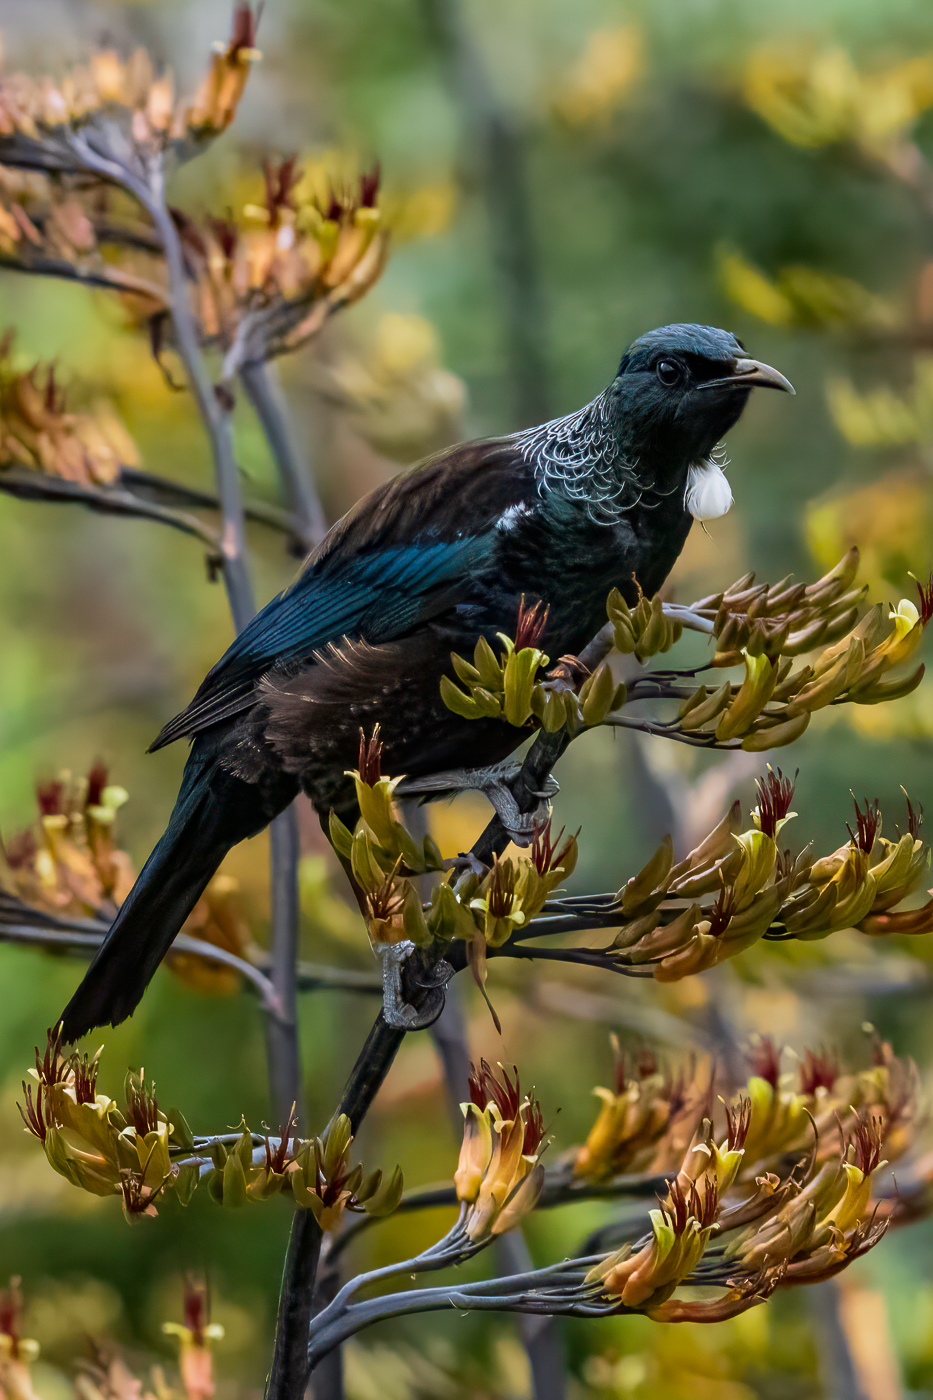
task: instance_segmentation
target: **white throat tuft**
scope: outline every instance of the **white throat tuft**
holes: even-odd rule
[[[724,516],[733,505],[733,494],[721,465],[710,457],[707,461],[689,466],[684,499],[685,509],[698,521],[702,522]]]

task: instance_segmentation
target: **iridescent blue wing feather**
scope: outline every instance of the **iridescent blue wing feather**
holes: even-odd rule
[[[155,750],[185,735],[194,735],[250,706],[256,683],[270,668],[309,659],[329,643],[348,636],[376,643],[403,635],[450,605],[453,591],[490,557],[495,543],[494,522],[515,498],[517,485],[528,479],[527,469],[511,444],[498,441],[473,443],[446,453],[391,481],[358,504],[331,533],[293,584],[256,615],[210,672],[189,707],[164,728],[152,746]]]

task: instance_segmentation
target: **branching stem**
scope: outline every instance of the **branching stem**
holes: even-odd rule
[[[327,529],[324,513],[311,475],[295,440],[293,427],[275,367],[267,362],[249,362],[240,368],[241,382],[261,424],[283,483],[287,505],[296,525],[296,531],[306,551],[310,551],[323,539]]]

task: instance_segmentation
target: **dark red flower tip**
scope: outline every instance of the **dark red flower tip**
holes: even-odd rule
[[[735,912],[735,897],[733,891],[728,891],[723,885],[715,904],[710,908],[704,910],[704,915],[710,922],[709,936],[720,937],[726,930]]]
[[[283,159],[278,165],[268,156],[263,162],[263,173],[265,189],[265,204],[271,227],[278,228],[282,210],[287,209],[294,211],[296,207],[295,190],[303,174],[297,165],[297,152]]]
[[[545,1131],[540,1103],[536,1098],[531,1097],[525,1111],[524,1122],[523,1155],[532,1156],[536,1154],[543,1140]]]
[[[760,1037],[749,1049],[747,1056],[753,1075],[766,1081],[773,1089],[777,1089],[780,1078],[780,1054],[770,1037]]]
[[[866,1176],[875,1170],[882,1158],[884,1142],[884,1127],[882,1119],[873,1115],[867,1110],[863,1110],[857,1118],[850,1141],[854,1148],[854,1163]]]
[[[743,1149],[749,1131],[751,1119],[751,1100],[746,1096],[742,1096],[733,1109],[725,1105],[725,1111],[727,1130],[727,1149],[730,1151]]]
[[[370,171],[362,173],[359,180],[358,205],[362,208],[375,208],[381,181],[381,168],[378,160]]]
[[[77,1103],[93,1103],[96,1099],[99,1064],[96,1057],[91,1057],[86,1053],[79,1055],[75,1053],[70,1058],[69,1063],[74,1075],[74,1086]]]
[[[917,840],[923,821],[923,807],[921,803],[915,808],[905,790],[902,789],[906,800],[908,831],[913,838]]]
[[[331,185],[328,200],[321,210],[325,219],[334,222],[339,222],[346,209],[346,205],[337,193]]]
[[[0,1335],[9,1339],[9,1350],[11,1359],[17,1360],[19,1356],[19,1344],[21,1337],[22,1297],[18,1278],[11,1278],[9,1288],[0,1290]]]
[[[839,1060],[832,1054],[824,1050],[817,1052],[806,1049],[799,1067],[799,1076],[800,1092],[805,1095],[812,1096],[820,1089],[832,1090],[839,1075]]]
[[[185,1280],[183,1309],[185,1325],[192,1334],[195,1345],[203,1347],[205,1329],[209,1323],[210,1315],[210,1299],[209,1288],[205,1280],[195,1279],[189,1275]]]
[[[480,1110],[484,1110],[491,1101],[495,1105],[504,1119],[515,1119],[521,1100],[520,1077],[516,1066],[512,1066],[515,1078],[514,1085],[505,1069],[500,1064],[501,1080],[497,1076],[485,1058],[482,1058],[478,1067],[471,1065],[469,1079],[469,1090],[471,1100]]]
[[[86,806],[99,806],[102,801],[104,791],[107,787],[109,775],[107,767],[101,760],[97,760],[90,770],[87,776]]]
[[[379,887],[366,896],[366,903],[370,918],[375,921],[389,921],[402,913],[404,906],[404,892],[396,880],[397,867],[389,873]]]
[[[65,809],[65,784],[59,780],[51,781],[37,784],[36,791],[36,797],[41,817],[52,816],[63,814]]]
[[[265,1159],[265,1170],[281,1175],[290,1159],[289,1146],[292,1138],[296,1131],[298,1123],[296,1105],[293,1104],[287,1119],[280,1129],[279,1139],[274,1149],[268,1136],[264,1137]]]
[[[32,865],[35,859],[38,849],[36,838],[32,830],[27,829],[12,836],[3,848],[7,863],[11,869],[16,870]]]
[[[919,596],[919,610],[921,624],[925,627],[933,617],[933,573],[931,573],[929,580],[925,586],[919,579],[915,580]]]
[[[258,25],[264,8],[264,3],[258,4],[254,14],[250,3],[238,3],[234,8],[230,38],[228,44],[228,55],[232,57],[244,50],[255,48]]]
[[[857,801],[853,796],[856,818],[856,829],[854,833],[852,827],[847,824],[847,828],[852,842],[858,849],[867,854],[871,852],[881,823],[880,807],[877,799],[871,804],[865,798],[865,812],[861,810]]]
[[[549,609],[540,599],[532,605],[527,605],[524,594],[520,600],[514,643],[516,651],[531,647],[537,647],[543,636],[547,624]]]
[[[362,727],[360,731],[360,739],[358,769],[362,781],[369,786],[374,786],[380,779],[382,775],[381,763],[384,746],[380,738],[380,726],[377,722],[368,738]]]
[[[17,1103],[17,1107],[26,1129],[44,1144],[51,1123],[48,1116],[48,1106],[43,1104],[44,1087],[41,1083],[36,1086],[35,1101],[33,1097],[33,1086],[22,1080],[22,1087],[25,1101],[24,1105]],[[0,1334],[4,1330],[0,1321]]]
[[[67,1079],[71,1068],[70,1061],[63,1056],[62,1049],[61,1028],[57,1027],[48,1029],[46,1047],[40,1058],[39,1048],[35,1046],[35,1062],[37,1074],[40,1084],[48,1086],[63,1082]]]
[[[707,1178],[705,1189],[702,1195],[693,1182],[686,1188],[676,1179],[671,1182],[667,1199],[658,1198],[663,1213],[677,1236],[682,1235],[690,1219],[695,1219],[703,1229],[714,1223],[719,1211],[718,1191],[714,1180]]]
[[[154,1085],[147,1086],[144,1080],[133,1075],[127,1077],[126,1092],[126,1115],[141,1137],[157,1129],[159,1121],[158,1106]]]
[[[769,767],[766,775],[756,780],[758,802],[757,807],[761,832],[776,839],[778,824],[788,815],[793,799],[799,769],[795,774],[793,779],[786,777],[780,769],[774,770]]]
[[[209,216],[207,221],[211,232],[221,251],[226,261],[231,261],[235,254],[239,239],[239,233],[232,215],[232,211],[228,211],[226,217]]]
[[[44,402],[47,412],[51,414],[59,414],[65,411],[65,395],[57,383],[55,375],[55,364],[53,363],[48,366],[46,382],[44,388]],[[38,366],[30,372],[30,378],[35,386],[39,368]]]
[[[544,876],[561,866],[572,848],[573,838],[569,838],[561,844],[565,828],[562,828],[555,839],[552,834],[552,822],[550,818],[543,824],[535,823],[531,852],[532,863],[539,875]]]
[[[513,912],[515,897],[515,871],[511,863],[497,858],[494,862],[489,877],[489,884],[487,894],[489,914],[495,918],[506,918]]]

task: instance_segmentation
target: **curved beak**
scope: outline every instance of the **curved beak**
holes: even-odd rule
[[[697,387],[701,389],[720,387],[749,388],[754,387],[768,387],[785,391],[793,395],[795,391],[789,380],[775,368],[751,358],[739,357],[734,362],[731,372],[727,375],[701,383]]]

